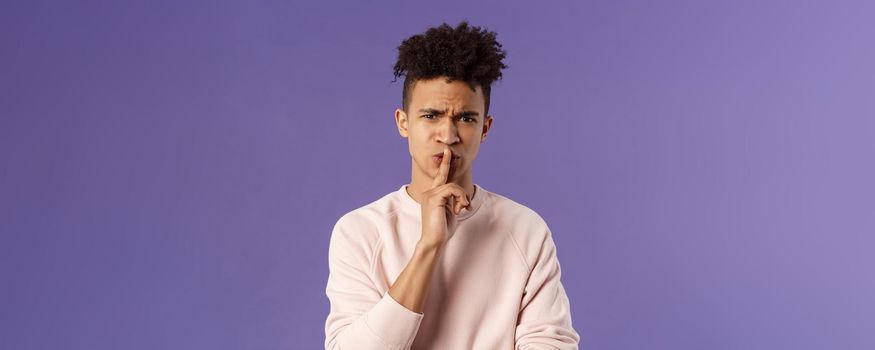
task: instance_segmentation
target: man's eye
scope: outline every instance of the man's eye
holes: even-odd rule
[[[468,117],[463,117],[461,118],[464,122],[466,118],[468,120],[465,122],[475,122],[476,120],[472,118]]]
[[[422,116],[424,118],[431,119],[433,119],[431,118],[435,116],[431,114],[427,114]]]

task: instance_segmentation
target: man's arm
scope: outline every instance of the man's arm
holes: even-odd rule
[[[369,273],[375,258],[375,250],[379,240],[378,233],[367,229],[371,224],[352,215],[346,215],[340,219],[333,230],[329,250],[329,279],[326,291],[332,307],[326,323],[325,349],[409,349],[416,335],[423,316],[422,311],[433,271],[444,244],[452,234],[455,226],[454,217],[471,204],[463,189],[456,184],[446,182],[450,165],[450,150],[445,148],[443,161],[431,188],[423,194],[421,236],[412,256],[387,293],[381,295],[376,289]]]
[[[389,293],[398,303],[416,313],[422,313],[425,300],[429,286],[430,278],[433,273],[434,267],[441,252],[442,244],[431,244],[420,241],[417,245],[413,254],[407,265],[390,288]]]
[[[381,295],[371,277],[371,271],[379,239],[378,234],[365,219],[345,215],[336,224],[332,233],[329,248],[329,275],[326,291],[330,304],[330,311],[325,324],[325,350],[358,349],[408,349],[416,335],[423,315],[412,311],[399,303],[387,293]]]
[[[570,303],[560,280],[561,271],[550,229],[545,227],[546,234],[539,237],[541,241],[539,250],[532,252],[534,262],[530,276],[525,289],[515,334],[516,350],[554,349],[567,350],[578,349],[580,339],[578,333],[573,329],[570,311]]]
[[[468,208],[470,202],[462,188],[454,183],[447,183],[450,166],[451,152],[449,148],[445,147],[438,173],[434,179],[430,189],[422,193],[420,208],[421,212],[421,235],[412,257],[389,290],[389,294],[399,303],[414,312],[421,313],[428,293],[428,286],[436,263],[444,245],[449,239],[455,229],[455,218],[464,208]]]

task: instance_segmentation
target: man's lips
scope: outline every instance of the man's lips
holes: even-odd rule
[[[433,154],[433,157],[436,157],[442,159],[443,157],[443,152],[441,152]],[[452,156],[451,160],[454,160],[460,158],[460,156],[456,155],[457,154],[451,152]]]
[[[440,153],[437,153],[432,156],[432,159],[434,163],[439,167],[443,160],[443,152]],[[454,165],[458,164],[461,158],[461,157],[454,154],[453,153],[450,160],[450,164],[454,166]]]

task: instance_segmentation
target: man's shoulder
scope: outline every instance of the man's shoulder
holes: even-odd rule
[[[355,249],[372,254],[381,239],[379,229],[381,222],[388,220],[394,213],[396,205],[394,203],[397,199],[392,196],[398,192],[390,192],[377,199],[353,209],[345,213],[338,218],[331,232],[331,236],[330,241],[332,246],[345,247],[341,249]]]
[[[377,199],[348,211],[339,217],[335,224],[335,228],[340,227],[353,226],[358,228],[376,226],[378,222],[385,220],[395,213],[399,207],[397,195],[397,191],[392,191]]]
[[[494,193],[490,193],[491,197],[491,210],[497,219],[495,222],[508,232],[511,238],[528,257],[527,260],[533,259],[544,243],[550,239],[551,233],[549,228],[546,222],[538,212],[530,207],[506,196]]]
[[[542,226],[546,229],[546,222],[539,213],[530,207],[508,197],[494,192],[490,192],[490,206],[493,213],[503,222],[511,224],[515,226],[522,224],[526,226]]]
[[[552,234],[546,222],[540,214],[528,206],[504,196],[492,193],[492,203],[493,211],[498,219],[496,223],[502,226],[519,250],[525,263],[531,268],[537,264],[538,260],[543,258],[544,249],[550,249],[553,245]]]

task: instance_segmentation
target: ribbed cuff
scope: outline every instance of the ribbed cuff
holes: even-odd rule
[[[399,346],[403,348],[410,344],[416,335],[419,327],[424,315],[408,309],[399,303],[386,291],[381,300],[370,310],[365,321],[369,328],[373,332],[390,346]]]

